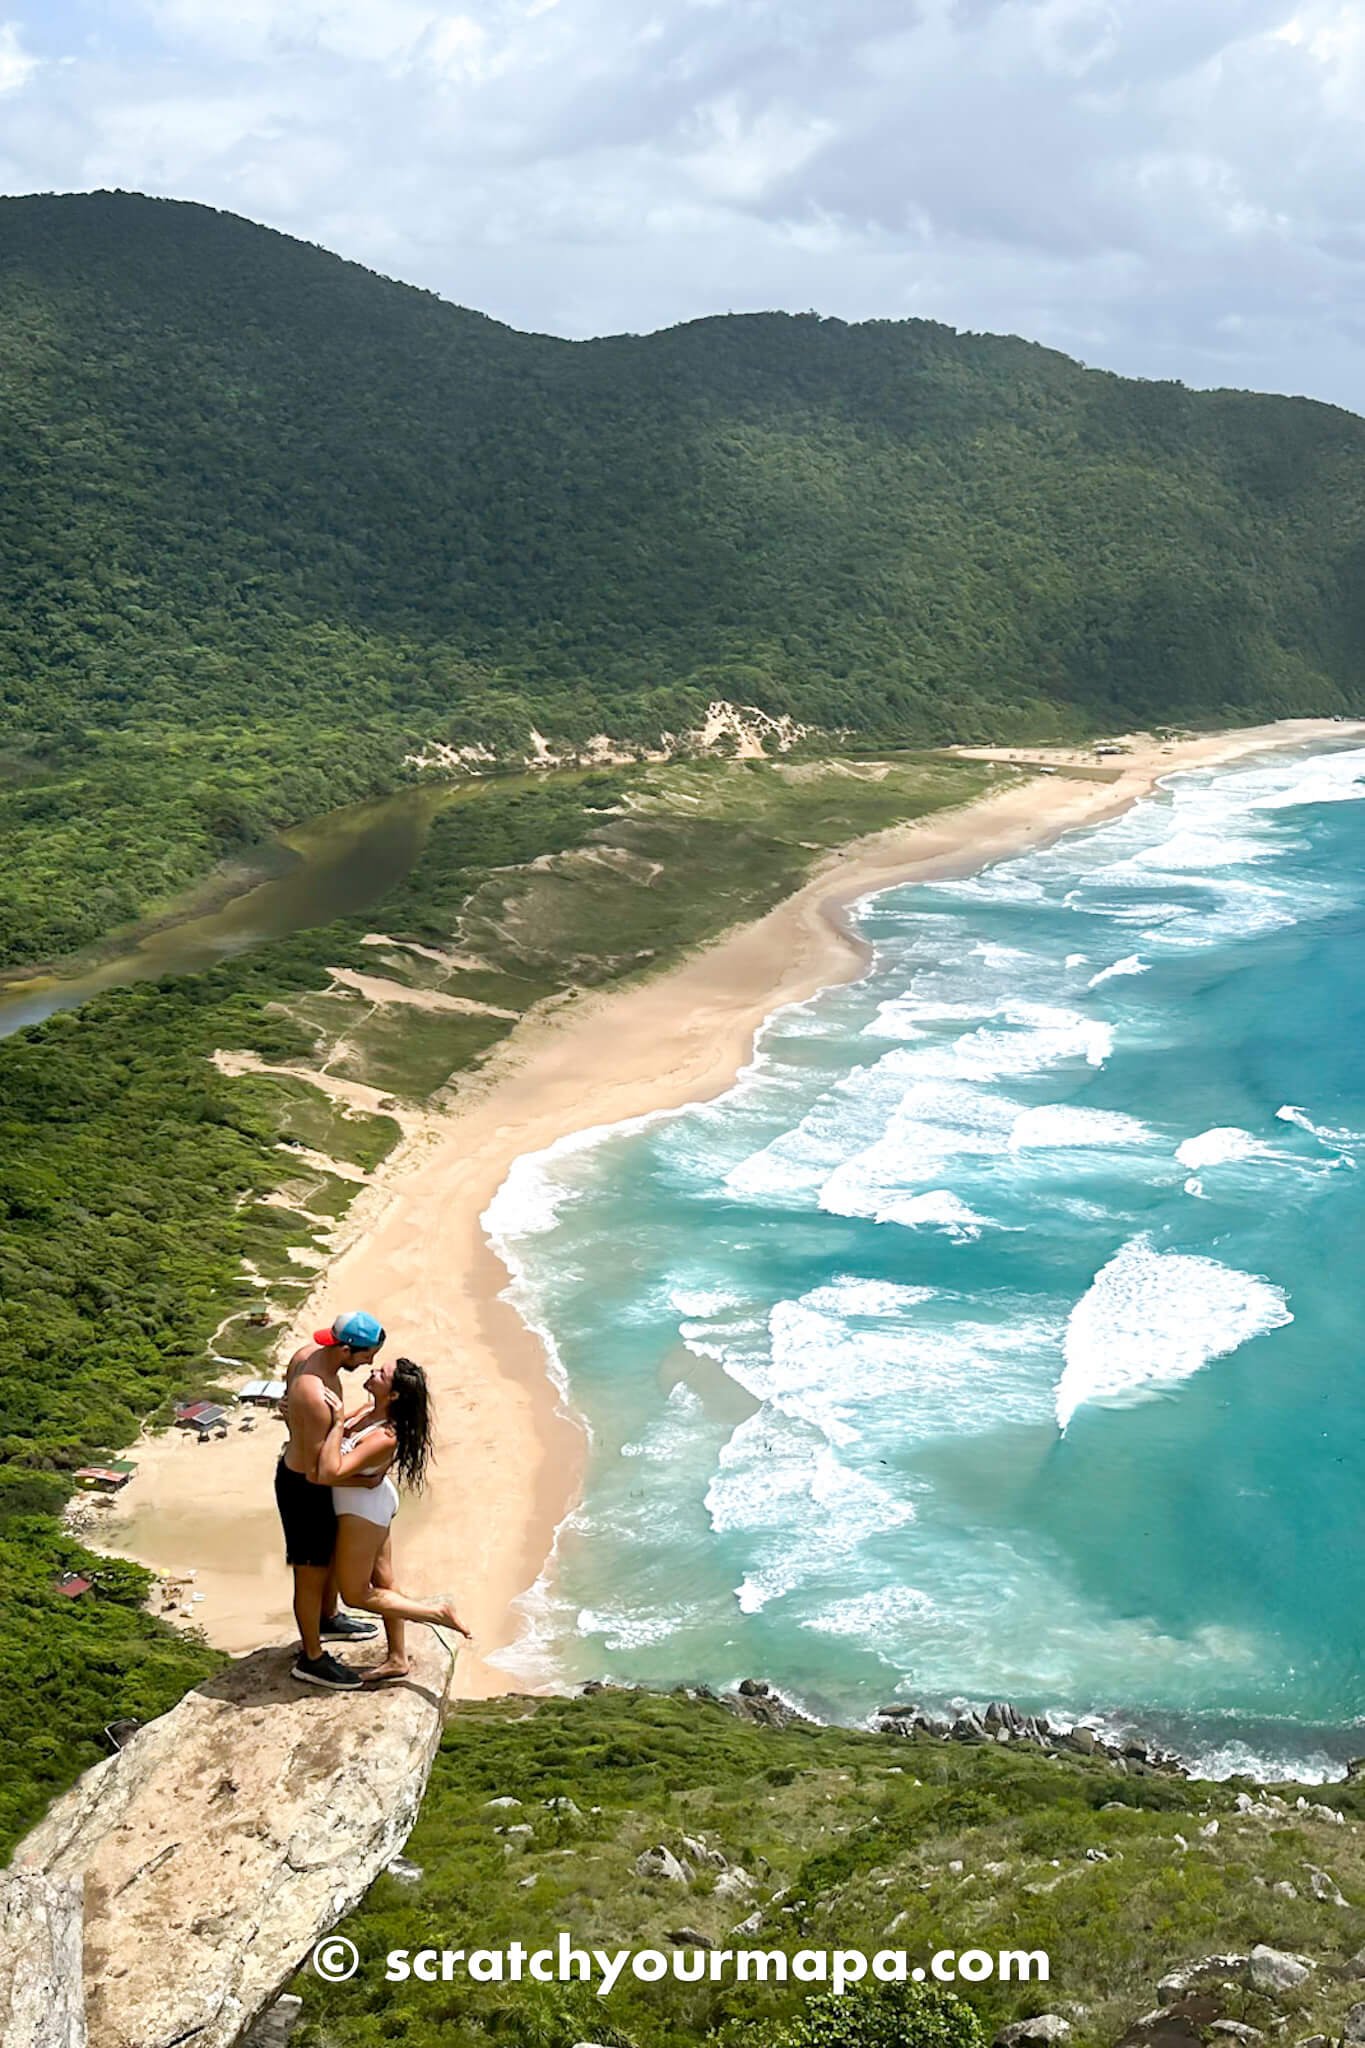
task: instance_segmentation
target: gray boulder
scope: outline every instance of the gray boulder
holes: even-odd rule
[[[82,1959],[82,1887],[78,1877],[52,1879],[39,1875],[0,1875],[0,2041],[8,2048],[87,2048]]]
[[[18,1846],[11,1869],[21,1877],[85,1882],[84,1960],[87,2028],[97,2048],[162,2048],[192,2040],[195,2048],[232,2048],[282,1989],[319,1939],[353,1908],[402,1847],[413,1824],[440,1735],[441,1715],[452,1667],[450,1655],[433,1634],[418,1630],[410,1679],[392,1687],[337,1696],[291,1683],[292,1647],[264,1650],[229,1665],[139,1732],[119,1753],[88,1771]],[[41,1987],[46,1966],[37,1943],[30,1961]]]
[[[686,1885],[691,1884],[693,1873],[689,1865],[679,1859],[663,1844],[641,1853],[636,1859],[634,1867],[637,1874],[644,1879]]]
[[[998,2032],[994,2039],[993,2048],[1052,2048],[1068,2039],[1071,2032],[1070,2022],[1058,2014],[1047,2014],[1017,2021],[1006,2026]]]
[[[1308,1873],[1313,1898],[1319,1902],[1344,1907],[1347,1902],[1335,1881],[1329,1874],[1312,1866],[1305,1866]]]
[[[1179,1966],[1166,1974],[1156,1986],[1159,2004],[1166,2005],[1184,1998],[1193,1991],[1205,1989],[1214,1985],[1236,1983],[1248,1969],[1249,1957],[1238,1952],[1209,1955]]]
[[[1253,1988],[1264,1993],[1280,1992],[1296,1988],[1305,1982],[1315,1966],[1310,1959],[1290,1953],[1279,1951],[1266,1944],[1258,1944],[1252,1949],[1248,1962],[1247,1978]]]
[[[287,1993],[281,1996],[257,2021],[243,2042],[242,2048],[286,2048],[302,2016],[302,1999],[296,1995]]]

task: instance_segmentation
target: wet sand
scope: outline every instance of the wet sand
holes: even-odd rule
[[[541,1344],[503,1298],[508,1277],[479,1220],[514,1160],[575,1132],[720,1094],[750,1057],[755,1031],[774,1009],[861,973],[868,954],[847,928],[847,907],[878,888],[973,869],[1121,812],[1166,774],[1271,748],[1358,737],[1365,726],[1304,719],[1166,744],[1139,737],[1123,755],[1097,757],[1093,749],[961,750],[997,760],[1049,766],[968,805],[861,840],[830,859],[782,905],[655,978],[614,992],[555,1003],[517,1028],[450,1110],[409,1116],[401,1145],[361,1191],[343,1224],[339,1246],[282,1349],[288,1351],[343,1306],[369,1306],[387,1323],[392,1348],[427,1365],[439,1410],[438,1460],[426,1496],[404,1504],[394,1535],[399,1584],[419,1593],[452,1591],[476,1634],[475,1654],[461,1657],[456,1684],[465,1697],[509,1690],[515,1683],[495,1662],[516,1631],[515,1599],[535,1582],[581,1483],[584,1439],[551,1385]],[[102,1546],[120,1549],[160,1572],[196,1571],[190,1617],[219,1646],[238,1653],[278,1637],[289,1625],[289,1591],[270,1485],[282,1425],[263,1414],[254,1429],[202,1447],[175,1432],[134,1446],[138,1475],[110,1510],[91,1512]]]

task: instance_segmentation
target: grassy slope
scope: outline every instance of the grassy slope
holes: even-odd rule
[[[1154,2003],[1157,1978],[1184,1960],[1264,1942],[1311,1956],[1321,1965],[1306,1987],[1270,2004],[1248,1991],[1230,2002],[1226,2016],[1262,2028],[1284,2013],[1290,2041],[1321,2029],[1336,2035],[1360,1988],[1341,1969],[1365,1939],[1365,1795],[1348,1785],[1307,1792],[1349,1815],[1342,1826],[1293,1810],[1267,1819],[1234,1811],[1235,1788],[1119,1773],[1111,1765],[1015,1747],[973,1748],[799,1725],[777,1732],[741,1722],[722,1707],[681,1697],[606,1691],[586,1698],[468,1704],[455,1710],[407,1856],[424,1874],[416,1886],[385,1876],[344,1926],[365,1959],[361,1976],[340,1989],[300,1977],[308,2020],[299,2048],[470,2047],[491,2041],[561,2048],[582,2040],[672,2048],[719,2034],[732,2046],[764,2043],[800,1994],[755,1987],[620,1984],[607,2004],[573,1991],[383,1983],[381,1958],[392,1948],[544,1945],[565,1927],[582,1946],[670,1948],[669,1931],[693,1928],[723,1945],[743,1916],[760,1909],[761,1929],[730,1946],[902,1948],[920,1960],[941,1948],[1041,1948],[1051,1955],[1051,1984],[962,1990],[989,2028],[1022,2015],[1058,2011],[1072,2020],[1076,2048],[1101,2048]],[[683,1854],[682,1835],[701,1838],[756,1880],[740,1902],[716,1894],[714,1869],[687,1888],[637,1877],[635,1856],[659,1842]],[[1310,1866],[1331,1873],[1349,1904],[1321,1904],[1311,1896]],[[522,1809],[490,1809],[485,1802],[510,1794]],[[499,1836],[507,1823],[531,1824],[531,1835]]]
[[[706,320],[656,335],[574,344],[521,334],[240,220],[195,206],[109,194],[0,200],[0,462],[10,486],[0,507],[0,828],[11,848],[0,909],[0,961],[49,954],[95,935],[277,823],[393,783],[413,742],[439,737],[523,751],[530,725],[573,739],[683,730],[714,695],[901,742],[1040,735],[1164,717],[1206,721],[1359,705],[1365,425],[1315,403],[1129,383],[1015,339],[962,335],[925,321],[845,323],[776,315]]]
[[[0,1852],[102,1748],[105,1721],[160,1712],[204,1669],[205,1657],[140,1613],[141,1574],[101,1565],[98,1597],[74,1605],[51,1590],[56,1572],[90,1560],[56,1518],[76,1465],[129,1442],[141,1418],[213,1375],[206,1344],[223,1316],[239,1310],[219,1348],[250,1361],[274,1338],[245,1326],[244,1313],[264,1304],[286,1324],[309,1282],[287,1247],[325,1241],[317,1222],[342,1213],[354,1186],[278,1150],[280,1139],[372,1167],[397,1135],[391,1120],[343,1116],[304,1079],[223,1078],[208,1057],[223,1045],[309,1066],[345,1039],[356,1074],[414,1100],[464,1072],[542,996],[659,966],[738,919],[760,913],[798,881],[822,847],[973,794],[989,777],[980,766],[910,758],[883,765],[725,766],[616,771],[509,792],[494,785],[437,817],[419,867],[373,914],[262,947],[200,976],[113,992],[0,1045],[0,1657],[7,1711],[0,1719]],[[330,966],[350,966],[497,1003],[507,1017],[450,1020],[327,993]],[[485,965],[448,969],[401,950],[386,956],[360,943],[371,922],[422,943],[476,947]],[[262,1199],[281,1184],[311,1217]],[[240,1277],[244,1256],[270,1284],[262,1294]],[[640,881],[645,852],[659,874]]]

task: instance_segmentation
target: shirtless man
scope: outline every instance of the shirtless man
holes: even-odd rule
[[[330,1485],[318,1482],[319,1457],[336,1413],[344,1406],[341,1373],[370,1367],[385,1340],[385,1330],[373,1315],[356,1309],[339,1315],[329,1329],[316,1332],[313,1345],[302,1347],[292,1358],[287,1372],[285,1410],[290,1436],[276,1469],[275,1493],[294,1581],[294,1612],[300,1635],[300,1651],[290,1674],[300,1682],[335,1690],[355,1690],[361,1685],[360,1675],[327,1652],[323,1640],[358,1640],[376,1633],[375,1623],[337,1612],[334,1560],[337,1526]]]

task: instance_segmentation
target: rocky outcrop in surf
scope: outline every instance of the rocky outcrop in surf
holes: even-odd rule
[[[1047,1750],[1102,1758],[1121,1769],[1188,1776],[1188,1769],[1179,1757],[1140,1737],[1132,1735],[1119,1740],[1080,1724],[1056,1724],[1049,1716],[1023,1713],[1009,1701],[993,1701],[982,1710],[968,1709],[954,1716],[926,1711],[917,1704],[894,1704],[880,1710],[872,1724],[877,1732],[973,1744],[1022,1742]]]
[[[357,1695],[302,1694],[288,1677],[292,1650],[268,1649],[231,1665],[134,1735],[122,1752],[87,1772],[21,1844],[0,1884],[0,2036],[9,2048],[235,2048],[323,1934],[354,1906],[402,1847],[415,1820],[439,1737],[452,1660],[435,1638],[419,1630],[411,1677],[400,1685]],[[78,1997],[83,1946],[84,2010]]]

